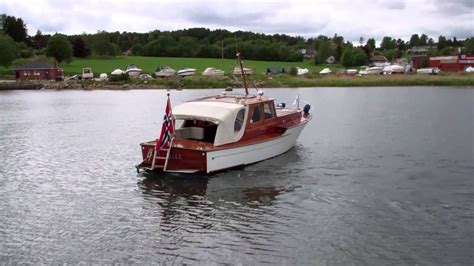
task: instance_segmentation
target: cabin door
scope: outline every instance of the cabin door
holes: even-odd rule
[[[16,79],[20,79],[20,71],[15,71],[15,77]]]

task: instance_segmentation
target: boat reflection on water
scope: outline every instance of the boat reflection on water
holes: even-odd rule
[[[242,168],[233,169],[210,176],[191,174],[149,173],[143,172],[138,175],[140,179],[139,184],[145,195],[151,195],[159,198],[161,206],[164,202],[187,201],[188,205],[205,204],[216,204],[224,202],[232,203],[240,205],[252,206],[269,205],[274,201],[281,192],[293,190],[291,184],[292,175],[298,175],[298,167],[302,160],[300,154],[302,148],[294,148],[286,153],[275,158]]]
[[[239,169],[234,169],[218,173],[211,176],[199,175],[160,173],[140,173],[138,184],[145,200],[153,204],[147,206],[148,211],[154,212],[153,216],[159,217],[159,222],[163,238],[172,242],[177,233],[187,240],[194,243],[210,241],[207,237],[221,232],[227,235],[230,231],[239,234],[243,234],[242,229],[259,232],[267,229],[259,227],[265,226],[278,209],[275,207],[279,198],[292,191],[297,187],[292,183],[298,179],[300,173],[298,169],[304,169],[300,155],[305,153],[305,148],[297,147],[284,154],[269,160]],[[155,204],[156,208],[151,207]]]

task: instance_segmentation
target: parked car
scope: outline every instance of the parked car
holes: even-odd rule
[[[94,76],[91,68],[83,68],[82,73],[82,79],[92,79]]]

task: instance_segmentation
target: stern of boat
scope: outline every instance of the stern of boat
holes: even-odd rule
[[[137,171],[157,171],[168,172],[189,173],[206,172],[206,152],[201,150],[187,149],[173,146],[168,149],[163,149],[155,152],[155,145],[156,141],[149,141],[140,144],[142,155],[142,162],[136,166]]]

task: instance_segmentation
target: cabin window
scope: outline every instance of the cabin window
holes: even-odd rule
[[[256,105],[258,106],[254,106],[253,111],[252,118],[250,122],[253,123],[260,121],[262,118],[261,109],[262,109],[260,105]]]
[[[175,122],[175,130],[176,136],[175,134],[176,139],[197,140],[202,142],[213,143],[215,138],[218,126],[217,124],[210,121],[206,121],[197,119],[176,119]]]
[[[274,107],[272,103],[271,105],[271,102],[268,102],[264,103],[264,119],[270,119],[274,117],[275,115]]]
[[[236,119],[234,125],[234,131],[236,132],[240,131],[243,125],[245,113],[245,109],[241,109],[237,114]]]

